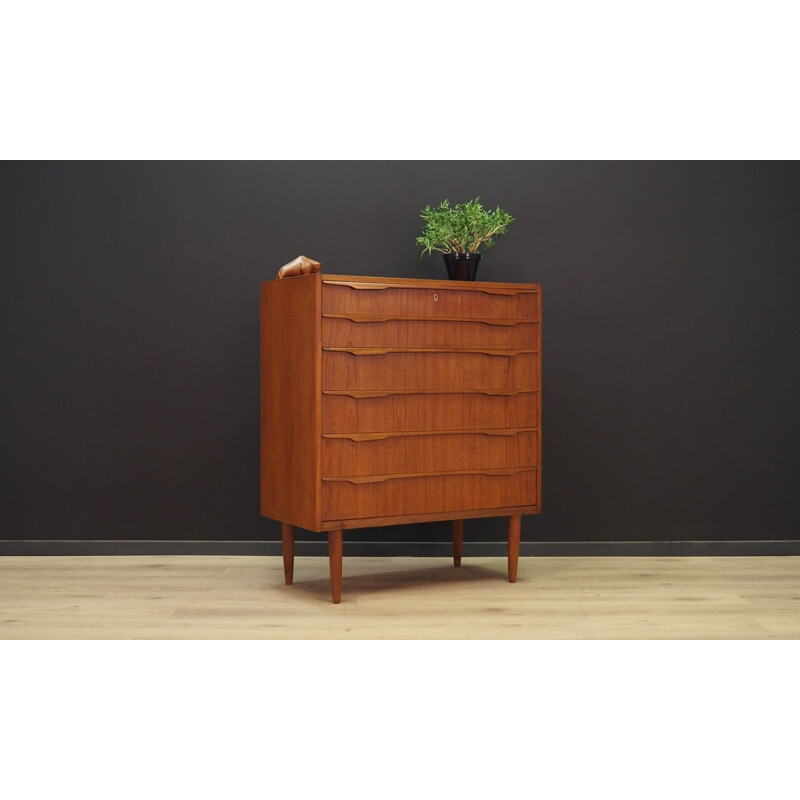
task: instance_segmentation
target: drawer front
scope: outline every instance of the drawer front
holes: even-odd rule
[[[322,390],[358,389],[363,390],[436,390],[538,388],[537,379],[538,353],[500,354],[469,352],[379,352],[374,353],[335,351],[324,349],[322,355]]]
[[[356,476],[497,469],[536,466],[538,451],[538,431],[516,431],[510,430],[481,433],[419,434],[381,438],[359,438],[359,434],[350,434],[351,438],[323,438],[322,455],[322,477]]]
[[[478,317],[514,319],[538,319],[538,291],[504,289],[488,290],[425,288],[382,288],[380,284],[331,282],[322,280],[322,313],[407,316],[448,317]]]
[[[536,469],[526,469],[509,474],[469,474],[387,478],[376,482],[354,483],[348,480],[323,480],[322,500],[323,520],[337,520],[417,514],[467,511],[488,508],[497,509],[537,504]]]
[[[352,433],[399,431],[429,431],[498,428],[538,427],[539,414],[539,394],[534,391],[522,392],[512,389],[513,394],[492,394],[465,392],[389,394],[370,397],[368,392],[335,395],[324,393],[322,400],[322,433]]]
[[[488,322],[435,319],[398,320],[377,316],[342,315],[338,316],[322,315],[322,346],[357,347],[375,347],[379,346],[464,348],[539,349],[539,327],[537,322],[522,322],[514,320],[499,320]]]

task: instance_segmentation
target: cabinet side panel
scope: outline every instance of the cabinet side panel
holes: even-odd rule
[[[538,321],[538,335],[537,340],[540,351],[539,358],[537,361],[537,385],[540,390],[539,399],[540,401],[537,406],[537,413],[536,426],[539,430],[539,435],[537,438],[538,451],[536,464],[540,465],[536,473],[537,481],[537,513],[541,513],[542,499],[542,491],[541,487],[542,475],[542,436],[541,432],[542,424],[542,405],[541,401],[542,371],[542,295],[541,286],[539,286],[537,315]]]
[[[320,434],[319,427],[319,275],[310,275],[263,283],[261,289],[261,515],[311,530],[319,530],[319,468],[317,464]]]

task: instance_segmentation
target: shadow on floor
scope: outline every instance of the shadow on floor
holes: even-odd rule
[[[417,568],[404,570],[388,570],[384,572],[347,574],[346,568],[343,578],[343,597],[349,594],[411,590],[438,585],[456,584],[465,585],[489,582],[508,581],[505,564],[493,569],[462,562],[462,566],[456,569],[453,565],[445,566],[421,566]],[[299,580],[295,569],[295,577],[292,586],[286,588],[320,598],[330,603],[331,595],[329,579]]]

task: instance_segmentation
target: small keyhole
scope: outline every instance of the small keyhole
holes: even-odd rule
[[[433,300],[436,302],[438,302],[438,293],[435,293],[433,296]]]

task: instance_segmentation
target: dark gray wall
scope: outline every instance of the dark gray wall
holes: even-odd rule
[[[6,163],[0,167],[2,277],[2,539],[277,539],[278,526],[259,517],[259,283],[300,252],[320,260],[326,272],[443,278],[440,256],[420,260],[414,241],[423,204],[475,197],[507,208],[518,220],[479,268],[482,279],[542,282],[544,289],[543,516],[524,519],[523,539],[545,541],[774,539],[798,538],[800,428],[794,387],[800,359],[796,318],[800,293],[800,167],[793,163],[646,163],[281,162],[275,163]],[[393,540],[448,537],[446,524],[355,532],[351,537]],[[469,522],[466,536],[487,541],[505,536],[501,519]]]

